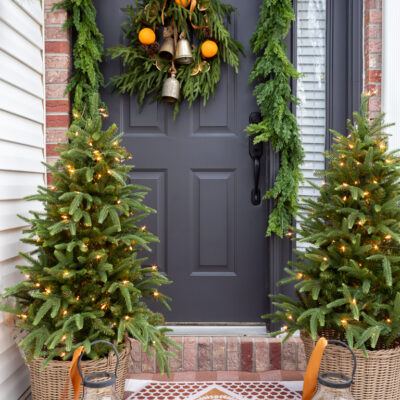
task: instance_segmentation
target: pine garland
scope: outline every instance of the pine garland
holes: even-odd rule
[[[243,46],[237,41],[232,39],[224,23],[224,19],[230,23],[231,16],[236,10],[233,6],[223,3],[218,0],[207,0],[207,9],[201,12],[197,7],[192,11],[177,4],[173,0],[167,1],[165,11],[162,12],[164,0],[135,0],[136,6],[128,5],[126,9],[128,20],[122,25],[124,33],[125,44],[120,44],[108,50],[108,54],[114,59],[120,58],[125,69],[123,73],[110,79],[112,86],[122,94],[135,95],[140,106],[148,95],[153,95],[153,101],[161,100],[162,87],[166,79],[170,76],[169,71],[172,65],[159,57],[156,49],[151,46],[143,46],[138,39],[138,33],[144,27],[149,27],[155,31],[158,36],[157,40],[162,42],[162,28],[167,26],[173,20],[179,34],[183,31],[188,39],[192,37],[196,44],[212,39],[218,43],[218,53],[214,57],[204,60],[201,55],[200,46],[196,46],[193,50],[194,63],[187,65],[175,65],[177,69],[177,78],[181,86],[181,98],[174,106],[174,117],[178,114],[181,101],[186,100],[191,105],[198,98],[202,98],[204,106],[209,98],[214,95],[216,86],[220,80],[220,67],[222,62],[226,62],[238,73],[239,61],[239,55],[243,50]],[[190,23],[196,26],[205,28],[195,30]],[[164,27],[161,16],[164,15]]]
[[[298,100],[291,92],[290,79],[299,79],[300,75],[289,61],[286,55],[286,46],[284,39],[287,35],[291,26],[291,22],[295,19],[291,0],[263,0],[260,13],[260,18],[255,32],[251,40],[252,51],[258,56],[249,78],[249,82],[256,82],[257,86],[254,91],[263,119],[260,123],[248,125],[247,132],[254,137],[254,142],[270,142],[273,150],[280,153],[280,168],[273,187],[265,193],[264,199],[274,199],[274,206],[269,218],[267,237],[274,233],[281,237],[289,228],[297,211],[299,182],[303,179],[300,167],[304,159],[304,152],[302,146],[296,118],[290,110],[290,105],[298,105]]]
[[[73,50],[74,70],[66,89],[66,93],[70,93],[72,99],[73,109],[73,113],[81,113],[86,105],[90,104],[92,96],[99,93],[99,88],[104,84],[104,79],[99,66],[102,60],[104,54],[103,43],[103,37],[98,28],[96,22],[96,10],[92,0],[64,0],[54,5],[54,9],[64,9],[68,14],[68,18],[64,25],[64,29],[73,29],[76,34]]]

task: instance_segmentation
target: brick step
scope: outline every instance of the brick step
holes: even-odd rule
[[[274,370],[295,371],[302,371],[306,369],[306,364],[303,344],[300,338],[292,338],[283,344],[280,339],[263,337],[242,337],[191,336],[176,336],[171,338],[181,346],[182,350],[172,350],[179,358],[170,358],[170,372],[209,371],[237,371],[258,372]],[[156,363],[155,358],[142,351],[141,346],[136,340],[132,340],[132,350],[129,368],[129,373],[134,374],[159,372]]]

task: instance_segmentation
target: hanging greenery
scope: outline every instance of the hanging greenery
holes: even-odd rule
[[[229,31],[224,24],[225,20],[230,23],[232,13],[236,11],[234,7],[216,0],[135,0],[135,6],[127,5],[126,12],[128,19],[123,25],[124,34],[126,44],[120,44],[110,49],[109,53],[113,59],[121,58],[125,70],[122,75],[115,76],[111,80],[112,86],[122,94],[136,95],[138,102],[141,106],[148,95],[153,95],[153,101],[162,100],[175,103],[174,117],[178,114],[181,101],[186,100],[190,105],[201,96],[204,105],[213,94],[220,79],[221,62],[229,63],[238,73],[239,55],[244,49],[239,42],[231,38]]]
[[[54,9],[62,9],[68,12],[68,18],[64,26],[65,29],[73,29],[76,34],[73,49],[74,70],[65,91],[71,95],[74,114],[79,113],[84,109],[85,105],[90,104],[92,96],[98,93],[100,88],[104,81],[99,65],[102,59],[104,53],[103,46],[103,37],[98,28],[96,22],[96,10],[93,4],[92,0],[64,0],[54,5]]]
[[[274,199],[274,206],[269,218],[267,237],[274,233],[281,237],[287,232],[297,211],[299,182],[303,179],[300,167],[304,157],[297,120],[289,108],[298,104],[298,99],[292,94],[290,80],[299,78],[300,74],[289,61],[286,54],[286,45],[284,40],[288,33],[292,22],[295,18],[291,0],[263,0],[260,11],[260,18],[251,42],[252,51],[258,56],[248,80],[257,84],[254,91],[263,118],[260,123],[248,125],[247,132],[254,137],[254,142],[269,142],[273,150],[280,153],[280,168],[273,187],[265,193],[264,199]]]

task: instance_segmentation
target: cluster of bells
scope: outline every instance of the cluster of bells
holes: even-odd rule
[[[160,58],[170,61],[174,61],[175,64],[186,65],[192,64],[194,60],[193,57],[190,42],[184,38],[180,38],[177,43],[176,50],[174,39],[171,37],[166,37],[160,49],[159,54]],[[168,102],[173,103],[178,101],[180,93],[180,86],[179,82],[176,78],[176,74],[172,72],[171,76],[164,83],[162,91],[162,100]]]

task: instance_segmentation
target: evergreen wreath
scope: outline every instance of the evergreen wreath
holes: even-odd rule
[[[300,167],[304,159],[304,154],[301,142],[300,134],[295,115],[290,111],[290,105],[298,105],[298,98],[292,94],[290,80],[299,78],[300,74],[289,61],[286,55],[286,45],[284,41],[295,17],[291,0],[263,0],[260,11],[260,16],[256,31],[251,40],[251,49],[258,57],[250,75],[249,82],[257,82],[254,92],[262,115],[262,122],[249,125],[247,129],[248,133],[254,137],[254,142],[270,142],[273,150],[280,153],[280,168],[273,187],[265,194],[264,199],[274,199],[274,207],[269,217],[267,237],[274,233],[281,237],[288,231],[297,212],[299,183],[303,179]]]
[[[204,106],[210,96],[214,95],[215,89],[220,79],[220,68],[222,62],[226,62],[238,72],[239,62],[239,54],[244,53],[243,46],[237,41],[232,38],[224,23],[225,19],[230,24],[232,13],[237,12],[234,7],[216,0],[135,0],[135,6],[129,4],[125,11],[129,19],[123,24],[124,37],[127,44],[120,44],[107,51],[112,58],[121,58],[125,70],[122,74],[111,79],[112,86],[122,94],[136,95],[138,102],[141,106],[148,95],[153,95],[153,101],[162,100],[162,88],[170,74],[176,74],[176,79],[180,82],[181,95],[175,103],[174,112],[174,117],[178,114],[181,101],[188,100],[190,107],[197,98],[202,97]],[[178,41],[187,39],[193,42],[192,49],[192,62],[187,64],[178,64],[177,58],[169,60],[161,57],[159,51],[167,38],[173,38],[176,50]]]

